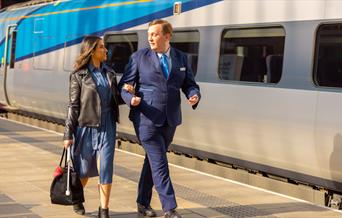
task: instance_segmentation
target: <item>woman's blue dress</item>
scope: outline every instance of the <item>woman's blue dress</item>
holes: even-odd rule
[[[101,122],[99,127],[78,127],[75,137],[75,143],[73,147],[73,158],[75,165],[75,169],[79,174],[80,178],[94,177],[99,175],[100,184],[111,184],[113,175],[113,165],[115,145],[116,125],[114,114],[114,108],[111,107],[110,103],[113,97],[109,83],[106,76],[106,72],[105,68],[98,69],[91,65],[87,66],[96,85],[97,91],[101,100]],[[97,171],[99,166],[99,172]]]

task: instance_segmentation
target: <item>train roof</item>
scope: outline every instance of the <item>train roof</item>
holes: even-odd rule
[[[31,0],[23,2],[19,3],[16,3],[5,8],[2,10],[14,10],[20,8],[30,7],[31,6],[44,4],[53,2],[57,2],[59,0]]]

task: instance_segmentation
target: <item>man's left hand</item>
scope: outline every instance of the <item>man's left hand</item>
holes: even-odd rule
[[[196,95],[191,96],[188,100],[189,104],[193,106],[194,105],[198,103],[199,99],[200,98]]]

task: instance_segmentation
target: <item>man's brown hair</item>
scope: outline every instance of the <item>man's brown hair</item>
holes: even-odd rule
[[[173,29],[171,24],[168,21],[160,19],[156,19],[156,20],[151,21],[148,26],[149,27],[154,25],[161,24],[162,26],[162,31],[164,35],[168,33],[172,36]]]

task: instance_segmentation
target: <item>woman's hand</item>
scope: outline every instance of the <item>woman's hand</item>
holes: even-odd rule
[[[65,149],[66,149],[73,144],[73,140],[72,139],[70,140],[64,140],[63,143]]]
[[[133,86],[129,84],[125,83],[123,87],[123,89],[132,94],[133,96],[135,93],[135,91],[134,86]]]

